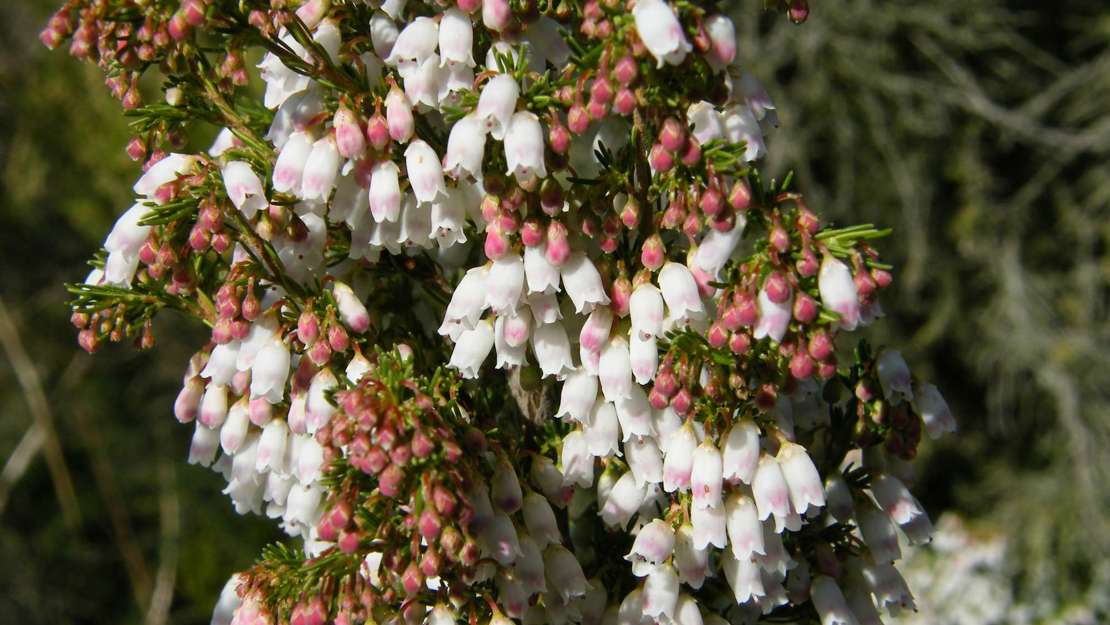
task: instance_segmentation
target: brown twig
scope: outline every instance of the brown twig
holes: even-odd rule
[[[2,298],[0,298],[0,342],[15,372],[36,427],[43,433],[43,451],[66,526],[72,528],[78,527],[81,515],[73,484],[54,425],[50,409],[37,370],[26,352],[16,326],[8,312]]]

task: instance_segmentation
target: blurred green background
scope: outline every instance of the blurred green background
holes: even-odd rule
[[[946,510],[944,540],[912,558],[908,572],[923,608],[915,620],[930,623],[1110,623],[1110,339],[1106,305],[1110,278],[1110,7],[1100,0],[814,1],[810,21],[800,28],[760,11],[760,0],[729,4],[739,26],[741,57],[765,83],[780,109],[782,127],[769,137],[771,173],[794,168],[811,204],[836,220],[873,222],[896,230],[881,248],[897,265],[896,287],[884,302],[888,319],[868,332],[874,342],[900,345],[917,374],[937,382],[955,409],[962,430],[939,443],[926,443],[915,490],[935,516]],[[95,68],[41,48],[36,37],[56,0],[7,0],[0,10],[0,250],[0,563],[0,623],[206,623],[216,595],[230,572],[245,567],[277,532],[268,521],[234,515],[218,475],[184,464],[190,430],[172,420],[171,407],[188,354],[205,339],[202,332],[172,319],[154,354],[113,346],[92,358],[77,350],[61,283],[83,279],[86,260],[130,201],[129,188],[139,169],[124,156],[127,126]]]

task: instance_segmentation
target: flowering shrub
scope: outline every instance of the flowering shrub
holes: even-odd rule
[[[882,317],[879,296],[893,278],[871,243],[889,233],[869,225],[831,227],[806,205],[792,178],[764,181],[755,165],[777,120],[772,99],[736,57],[734,23],[709,2],[460,0],[456,6],[401,1],[72,0],[53,17],[41,39],[101,65],[136,129],[127,153],[144,164],[133,205],[116,222],[84,283],[70,286],[80,345],[92,353],[109,340],[154,345],[153,317],[169,307],[210,326],[212,339],[190,360],[173,414],[194,426],[188,461],[221,471],[236,510],[274,517],[296,542],[269,546],[253,568],[233,575],[216,607],[213,623],[455,623],[707,624],[776,621],[871,624],[914,603],[897,569],[900,530],[912,544],[930,540],[931,521],[903,482],[924,430],[934,437],[955,427],[938,389],[913,377],[898,351],[837,339]],[[162,98],[144,103],[138,79],[152,68],[163,77]],[[208,125],[219,131],[207,152],[187,152],[191,136]],[[258,56],[261,104],[246,59]],[[795,0],[786,13],[801,23],[809,9]]]

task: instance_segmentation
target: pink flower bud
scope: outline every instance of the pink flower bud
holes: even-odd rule
[[[892,281],[892,274],[888,271],[880,269],[873,269],[871,273],[876,286],[880,289],[884,289],[890,285]]]
[[[774,271],[769,274],[765,280],[763,287],[769,299],[776,304],[781,304],[787,302],[791,296],[791,287],[784,274],[778,271]]]
[[[750,206],[751,200],[751,189],[746,180],[741,178],[735,182],[729,194],[728,201],[733,208],[739,211],[744,211]]]
[[[628,316],[630,309],[630,303],[633,290],[630,280],[625,276],[621,276],[614,280],[610,289],[611,308],[616,315],[622,318]]]
[[[348,349],[349,339],[347,332],[342,326],[332,323],[328,329],[328,341],[329,345],[334,352],[344,353]]]
[[[746,332],[735,332],[730,336],[729,343],[729,348],[732,353],[736,355],[741,355],[746,353],[750,346],[751,338]]]
[[[601,120],[607,115],[609,108],[609,103],[592,98],[591,97],[587,104],[587,110],[590,117],[595,120]]]
[[[725,346],[729,338],[729,332],[724,326],[722,322],[718,320],[711,325],[706,335],[709,343],[713,348],[719,349]]]
[[[659,134],[659,141],[665,149],[671,152],[679,152],[686,144],[686,134],[685,129],[678,120],[673,117],[668,117],[663,123],[662,127]]]
[[[769,234],[769,241],[772,247],[780,253],[785,253],[790,245],[790,237],[786,230],[781,225],[776,223]]]
[[[392,464],[382,472],[379,477],[379,488],[382,494],[387,497],[394,498],[398,496],[405,477],[404,469],[396,464]]]
[[[367,122],[366,133],[366,139],[375,150],[380,151],[384,150],[391,138],[390,127],[385,117],[378,112]]]
[[[319,323],[317,318],[311,310],[306,308],[301,314],[298,319],[297,328],[297,334],[300,341],[306,345],[311,345],[319,335]]]
[[[788,9],[788,15],[790,20],[796,24],[800,24],[806,21],[808,17],[809,11],[808,0],[793,0]]]
[[[492,222],[487,229],[485,233],[484,247],[483,247],[486,257],[492,260],[496,260],[501,258],[509,251],[509,241],[502,228],[498,222]]]
[[[424,574],[420,571],[416,562],[411,562],[402,575],[402,585],[407,596],[411,597],[416,595],[424,586]]]
[[[671,406],[678,415],[684,416],[688,413],[692,406],[693,399],[692,394],[688,388],[681,388],[671,400]]]
[[[535,218],[530,218],[525,220],[521,229],[521,239],[523,244],[527,247],[535,247],[542,244],[544,241],[545,230],[539,220]]]
[[[829,379],[833,377],[837,374],[837,369],[835,357],[830,356],[829,359],[823,362],[819,363],[818,372],[818,376],[823,379]]]
[[[186,382],[176,398],[174,405],[174,414],[178,421],[182,423],[187,423],[192,421],[196,418],[204,391],[204,382],[199,376],[194,376]]]
[[[724,199],[718,189],[713,185],[703,193],[700,200],[699,205],[703,213],[708,216],[715,216],[719,214],[724,207]]]
[[[482,0],[457,0],[457,7],[462,11],[466,13],[471,13],[482,7]]]
[[[674,160],[673,155],[660,143],[656,143],[651,149],[649,155],[649,162],[653,170],[660,173],[668,171],[674,166]]]
[[[179,42],[184,40],[188,35],[191,29],[183,11],[179,9],[170,19],[167,27],[170,35],[174,40]]]
[[[568,112],[567,125],[571,133],[578,135],[584,134],[588,127],[590,120],[590,115],[582,104],[578,102],[571,107]]]
[[[485,26],[492,31],[501,32],[509,25],[512,19],[512,11],[508,0],[482,0],[482,21]]]
[[[567,227],[559,221],[554,220],[549,223],[547,230],[545,257],[550,264],[557,267],[561,267],[569,258],[571,251],[569,241]]]
[[[548,142],[553,152],[557,154],[565,154],[569,148],[571,139],[570,133],[567,127],[557,121],[553,121],[550,126],[548,134]]]
[[[603,103],[607,103],[613,98],[613,92],[612,87],[608,80],[603,76],[599,76],[593,80],[590,89],[590,99]]]
[[[202,0],[182,0],[181,9],[185,20],[190,26],[197,27],[201,26],[204,22],[205,18],[205,8]]]
[[[810,356],[819,361],[824,361],[832,354],[834,347],[833,341],[828,334],[822,330],[811,335],[808,343],[807,350]]]
[[[801,292],[794,301],[793,312],[794,318],[803,323],[808,323],[812,321],[816,318],[818,311],[817,302],[807,294]]]
[[[804,277],[811,277],[817,274],[820,265],[812,251],[807,249],[803,252],[803,256],[795,262],[795,267],[799,274]]]
[[[429,508],[425,508],[421,514],[418,523],[418,530],[421,536],[430,544],[434,542],[441,532],[442,526],[441,522],[435,512]]]
[[[617,63],[613,71],[613,78],[622,85],[628,85],[637,79],[638,73],[638,65],[634,57],[630,55],[624,55]]]
[[[351,159],[360,157],[366,149],[366,139],[356,115],[345,106],[340,106],[333,119],[337,149],[342,158]]]
[[[400,89],[394,86],[386,97],[386,115],[389,135],[392,139],[401,143],[405,143],[411,138],[414,131],[414,121],[411,103]],[[371,143],[376,145],[373,137],[370,137]],[[368,129],[368,136],[371,130]]]
[[[875,281],[869,272],[866,270],[858,271],[853,275],[853,281],[857,290],[859,298],[865,300],[869,298],[874,294],[876,287]]]
[[[688,167],[693,167],[700,163],[702,156],[702,152],[700,144],[697,139],[691,136],[688,139],[684,150],[681,157],[682,163]]]
[[[815,366],[813,361],[808,355],[803,352],[799,351],[791,359],[789,365],[791,374],[795,379],[802,380],[809,378],[813,374]]]
[[[634,111],[637,104],[637,100],[634,92],[628,88],[621,88],[615,97],[613,107],[616,112],[623,116],[630,116]]]
[[[664,263],[666,259],[665,249],[660,235],[657,233],[650,236],[644,243],[641,249],[641,263],[647,268],[652,271],[658,270]]]

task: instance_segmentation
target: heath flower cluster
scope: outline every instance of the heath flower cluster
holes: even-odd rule
[[[216,608],[213,624],[490,623],[735,625],[761,620],[864,624],[915,605],[897,569],[900,533],[915,545],[931,539],[930,519],[907,487],[920,438],[955,430],[951,413],[937,388],[914,376],[898,351],[840,339],[882,318],[880,296],[893,279],[872,243],[890,233],[869,225],[829,228],[786,179],[765,181],[756,168],[779,121],[769,93],[738,56],[735,23],[714,3],[665,1],[409,0],[69,0],[43,32],[42,41],[98,63],[135,122],[128,153],[143,164],[134,205],[117,220],[84,283],[71,285],[80,345],[91,353],[110,340],[154,345],[154,316],[169,307],[208,325],[212,339],[190,360],[173,413],[194,428],[188,461],[223,473],[236,511],[268,515],[299,543],[268,547],[255,567],[232,577]],[[144,105],[137,83],[146,71],[163,76],[162,98]],[[190,151],[186,138],[208,128],[215,139],[207,151]],[[809,7],[798,0],[782,7],[794,21],[805,21]]]

